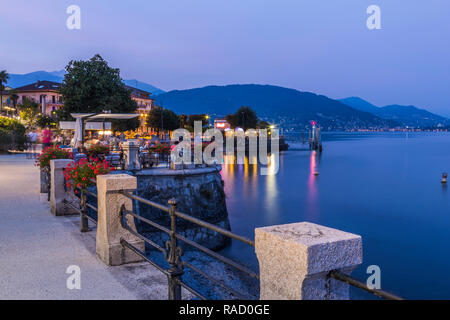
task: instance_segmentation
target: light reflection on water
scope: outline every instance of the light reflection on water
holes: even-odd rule
[[[307,191],[308,195],[307,218],[313,219],[318,213],[318,198],[317,183],[318,176],[314,174],[319,171],[317,158],[319,153],[313,150],[310,154],[310,171],[308,181],[308,186]]]
[[[360,279],[368,278],[364,270],[371,264],[380,265],[382,273],[382,288],[409,298],[450,298],[450,278],[446,276],[450,266],[450,260],[446,248],[450,242],[450,218],[448,189],[440,183],[441,172],[450,172],[450,134],[393,133],[389,134],[342,134],[324,136],[324,150],[322,154],[302,150],[301,145],[281,154],[278,174],[262,176],[257,165],[249,164],[248,158],[242,165],[224,165],[222,170],[232,231],[253,239],[255,227],[307,221],[359,234],[363,237],[364,263],[353,273]],[[224,250],[226,254],[257,269],[257,260],[253,251],[245,245],[234,242],[232,246]],[[372,297],[363,295],[358,291],[352,293],[353,297]]]

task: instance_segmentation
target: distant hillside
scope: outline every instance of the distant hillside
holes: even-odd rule
[[[124,83],[129,86],[142,90],[152,93],[152,96],[155,96],[163,93],[166,92],[149,84],[133,79],[134,80],[124,80]]]
[[[58,71],[49,72],[45,71],[38,71],[30,73],[24,74],[11,74],[6,85],[15,88],[30,84],[39,81],[37,80],[45,81],[43,80],[50,81],[61,83],[63,80],[65,74],[65,70]],[[132,80],[124,80],[124,84],[152,93],[152,95],[156,95],[165,92],[160,89],[146,83],[134,79]]]
[[[326,130],[350,130],[358,128],[378,128],[394,126],[398,124],[389,120],[384,120],[372,114],[354,109],[340,102],[322,95],[274,86],[266,85],[251,85],[208,86],[203,88],[171,91],[157,96],[156,102],[167,108],[171,109],[180,114],[206,113],[221,116],[235,112],[241,105],[251,106],[261,118],[269,120],[281,125],[286,129],[300,130],[309,125],[310,121],[315,120]]]
[[[358,97],[350,97],[352,98],[340,99],[341,102],[353,108],[371,113],[383,119],[398,121],[402,126],[417,127],[434,127],[440,125],[445,126],[450,124],[450,120],[444,117],[432,113],[426,110],[417,108],[418,107],[413,106],[391,105],[383,107],[378,107]]]
[[[339,101],[355,109],[371,113],[375,113],[380,109],[376,106],[370,103],[369,102],[358,97],[348,97],[350,98],[340,99]]]
[[[389,119],[397,121],[401,123],[405,126],[414,127],[431,127],[440,125],[444,126],[450,124],[450,120],[441,116],[432,113],[426,110],[417,108],[413,106],[389,105],[384,107],[379,108],[379,110],[376,114],[380,117],[384,119]]]
[[[61,83],[63,79],[63,75],[58,71],[53,72],[39,71],[30,73],[24,74],[9,74],[9,78],[6,85],[15,88],[27,85],[38,81],[39,80],[43,81],[43,80],[56,82]]]

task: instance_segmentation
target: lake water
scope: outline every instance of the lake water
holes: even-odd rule
[[[279,173],[271,176],[260,176],[257,165],[225,165],[222,174],[224,180],[229,216],[233,232],[252,238],[257,227],[306,221],[362,235],[364,262],[352,274],[365,282],[368,276],[366,270],[369,265],[378,265],[381,269],[381,285],[383,289],[410,299],[450,299],[450,278],[447,273],[450,269],[449,245],[450,241],[450,192],[440,181],[442,172],[450,172],[450,133],[377,133],[357,134],[324,134],[323,154],[302,150],[302,143],[294,143],[289,150],[281,155]],[[257,271],[257,262],[254,252],[245,245],[233,241],[232,246],[224,250],[225,254],[246,263]],[[373,298],[357,289],[352,289],[352,298]],[[319,176],[313,174],[317,169]]]

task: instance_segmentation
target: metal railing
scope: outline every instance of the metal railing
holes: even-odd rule
[[[220,261],[244,273],[251,277],[259,280],[259,275],[247,267],[205,247],[177,233],[176,223],[178,218],[218,233],[226,237],[239,241],[252,247],[256,246],[253,241],[204,221],[183,213],[176,210],[177,202],[174,198],[168,201],[169,206],[165,206],[138,196],[128,191],[120,191],[125,197],[145,204],[169,214],[170,220],[170,229],[126,209],[124,204],[121,208],[121,224],[123,228],[149,245],[164,254],[166,260],[171,267],[166,270],[148,258],[146,254],[122,238],[120,241],[121,245],[133,251],[168,277],[169,300],[181,300],[181,286],[202,300],[207,298],[183,281],[181,277],[184,273],[184,267],[188,268],[241,299],[249,299],[249,295],[241,293],[214,278],[190,263],[181,260],[183,253],[182,248],[177,245],[179,240]],[[79,207],[64,199],[64,203],[80,214],[80,232],[89,232],[89,221],[97,225],[97,220],[88,215],[89,208],[97,214],[99,209],[88,202],[88,195],[98,200],[98,195],[92,191],[73,188],[79,192],[79,196],[74,193],[80,202]],[[369,288],[366,284],[355,278],[338,270],[328,272],[328,277],[343,282],[386,300],[404,300],[403,298],[380,289]],[[165,243],[165,248],[132,229],[126,222],[127,215],[145,223],[169,235],[170,240]],[[47,181],[50,196],[50,172],[46,171]],[[92,183],[96,184],[96,179],[91,179]],[[67,192],[66,183],[64,179],[64,187]]]
[[[98,212],[98,208],[92,205],[88,201],[88,195],[98,199],[98,195],[88,190],[83,190],[80,188],[74,186],[74,193],[75,197],[79,199],[80,202],[79,207],[70,202],[65,199],[64,203],[80,214],[80,232],[90,232],[89,224],[89,220],[97,226],[97,220],[92,217],[88,214],[90,208],[96,215]],[[91,183],[96,183],[96,179],[91,179]],[[64,181],[64,187],[66,191],[66,181]],[[75,192],[75,189],[79,193],[79,197]]]
[[[128,191],[121,191],[122,194],[130,199],[134,200],[158,209],[169,214],[170,218],[170,229],[143,217],[131,211],[127,210],[122,205],[121,212],[121,219],[122,227],[157,250],[163,253],[170,267],[167,271],[146,256],[146,254],[122,238],[120,242],[123,246],[133,251],[154,266],[168,277],[169,289],[169,299],[177,300],[181,299],[181,286],[201,299],[206,299],[202,294],[195,290],[180,278],[184,273],[184,266],[209,280],[216,285],[226,290],[238,298],[243,299],[249,299],[249,295],[241,293],[212,277],[192,264],[181,260],[183,253],[177,242],[179,240],[224,263],[242,272],[255,279],[259,279],[259,275],[247,267],[213,251],[185,237],[177,232],[176,228],[177,218],[190,222],[198,226],[203,227],[216,232],[222,235],[254,247],[254,242],[247,238],[235,234],[229,231],[183,213],[176,210],[177,202],[175,199],[169,200],[169,206],[162,205],[135,195]],[[128,215],[143,222],[169,235],[171,239],[165,243],[165,249],[153,241],[140,234],[127,225],[125,217]],[[338,280],[387,300],[403,300],[403,298],[382,290],[369,288],[366,284],[338,270],[333,270],[327,275],[331,278]]]
[[[208,229],[224,236],[244,243],[254,247],[254,242],[247,238],[243,237],[204,221],[185,214],[176,210],[177,202],[175,199],[169,200],[169,206],[162,205],[135,195],[128,191],[120,191],[124,196],[155,208],[169,214],[170,218],[170,229],[143,217],[138,215],[132,211],[127,210],[123,205],[121,209],[121,219],[122,227],[155,249],[163,253],[170,268],[166,270],[153,261],[148,258],[146,254],[122,238],[120,242],[123,246],[131,250],[148,262],[154,266],[168,277],[169,300],[181,300],[181,289],[182,287],[196,296],[201,299],[208,299],[181,279],[186,267],[230,293],[238,299],[256,299],[249,294],[241,293],[227,285],[221,281],[209,275],[195,266],[181,259],[183,253],[182,249],[178,244],[179,240],[218,260],[242,272],[255,279],[259,279],[259,275],[247,267],[205,247],[185,237],[177,232],[177,218],[182,219],[204,228]],[[126,215],[131,216],[136,219],[153,227],[169,235],[169,239],[165,244],[165,248],[132,229],[126,222]]]
[[[51,171],[49,167],[46,167],[42,170],[44,171],[46,182],[45,180],[47,191],[47,201],[50,201],[51,195]]]
[[[351,286],[355,287],[377,296],[384,299],[389,300],[405,300],[400,297],[380,289],[373,289],[369,288],[366,284],[338,270],[332,270],[328,275],[329,277],[348,284]]]

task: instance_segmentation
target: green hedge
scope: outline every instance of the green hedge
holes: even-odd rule
[[[25,134],[27,129],[17,120],[10,118],[0,116],[0,151],[7,151],[12,149],[19,150],[24,150],[26,143],[27,139]]]

